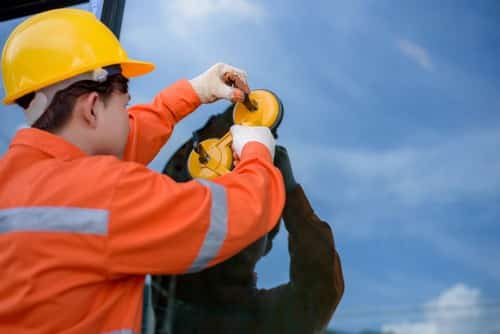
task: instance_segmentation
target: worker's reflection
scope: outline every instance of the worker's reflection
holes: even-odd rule
[[[279,225],[266,236],[258,240],[235,256],[216,266],[195,274],[189,274],[176,277],[175,299],[168,301],[170,276],[153,276],[153,302],[156,319],[156,333],[166,333],[170,325],[174,334],[201,333],[315,333],[325,328],[332,316],[343,294],[344,286],[340,260],[335,248],[332,232],[328,224],[322,221],[315,215],[301,186],[295,182],[287,152],[283,147],[277,147],[276,152],[275,163],[280,169],[285,180],[287,195],[283,216],[283,220],[289,236],[290,268],[290,282],[271,289],[257,289],[257,278],[254,271],[257,261],[271,250],[273,239],[279,229]],[[181,147],[166,165],[164,172],[177,181],[188,181],[190,177],[186,169],[186,160],[192,148],[192,139]],[[201,139],[223,136],[232,124],[231,107],[226,112],[211,118],[203,128],[196,132]]]

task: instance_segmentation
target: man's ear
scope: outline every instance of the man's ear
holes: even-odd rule
[[[92,128],[97,128],[98,114],[99,94],[96,92],[92,92],[80,97],[78,101],[78,106],[79,112],[84,123],[88,126]]]

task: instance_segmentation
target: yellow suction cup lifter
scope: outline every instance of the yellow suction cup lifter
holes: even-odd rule
[[[255,109],[249,108],[249,103],[236,103],[233,110],[233,119],[235,124],[250,126],[265,126],[274,129],[278,124],[282,116],[282,109],[278,98],[271,92],[267,90],[254,90],[248,96],[248,100]]]
[[[188,160],[188,171],[193,178],[200,178],[209,179],[226,174],[233,168],[232,136],[228,131],[221,139],[213,138],[200,141],[190,154]],[[274,129],[278,126],[283,116],[283,112],[280,101],[275,94],[267,90],[253,90],[247,97],[244,102],[234,104],[233,117],[234,124],[249,126],[265,126]]]

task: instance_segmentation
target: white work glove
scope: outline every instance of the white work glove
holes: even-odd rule
[[[275,145],[275,140],[269,128],[267,127],[255,126],[251,126],[233,125],[230,129],[233,138],[232,145],[233,150],[240,158],[243,149],[246,144],[253,141],[261,143],[267,147],[274,161]]]
[[[210,103],[222,98],[235,102],[243,102],[245,95],[250,93],[247,81],[247,76],[246,72],[242,70],[223,63],[217,63],[205,72],[189,81],[199,97],[202,103]]]

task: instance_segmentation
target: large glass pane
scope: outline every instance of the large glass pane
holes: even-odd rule
[[[183,1],[150,1],[128,0],[123,23],[122,40],[130,55],[155,62],[157,66],[155,73],[132,81],[131,92],[135,102],[147,101],[164,87],[180,78],[190,78],[221,60],[248,70],[251,87],[272,89],[283,100],[286,115],[280,129],[280,143],[288,147],[297,180],[302,184],[318,215],[334,228],[337,246],[344,264],[346,291],[330,327],[357,333],[363,329],[391,330],[395,333],[473,333],[498,331],[498,323],[492,316],[498,310],[500,275],[497,263],[500,256],[499,202],[500,198],[500,119],[498,94],[500,90],[499,7],[497,2],[447,2],[438,6],[435,1],[403,2],[356,1]],[[259,287],[272,287],[289,279],[286,231],[282,228],[271,252],[258,265]],[[160,171],[174,149],[213,113],[223,110],[227,102],[202,107],[179,125],[166,148],[151,166]]]
[[[500,308],[500,270],[497,263],[500,256],[500,157],[498,150],[500,139],[500,62],[500,32],[499,7],[496,1],[477,2],[447,1],[437,6],[435,1],[426,0],[417,2],[341,1],[159,0],[127,0],[120,40],[131,57],[154,62],[157,67],[153,73],[131,80],[132,103],[146,102],[165,87],[181,78],[191,78],[222,60],[248,71],[251,87],[271,89],[282,99],[286,114],[279,131],[279,142],[288,148],[296,179],[303,187],[317,214],[333,228],[337,248],[342,259],[346,286],[345,294],[329,326],[330,331],[341,330],[345,333],[380,333],[497,333],[500,326],[497,315]],[[271,251],[257,266],[258,287],[270,288],[290,281],[287,231],[282,225]],[[160,172],[172,153],[212,114],[222,111],[229,104],[223,101],[201,107],[178,125],[171,139],[149,167]],[[4,152],[15,130],[24,124],[21,111],[1,105],[0,110],[0,153]],[[0,40],[3,44],[11,30],[21,19],[0,23]]]

